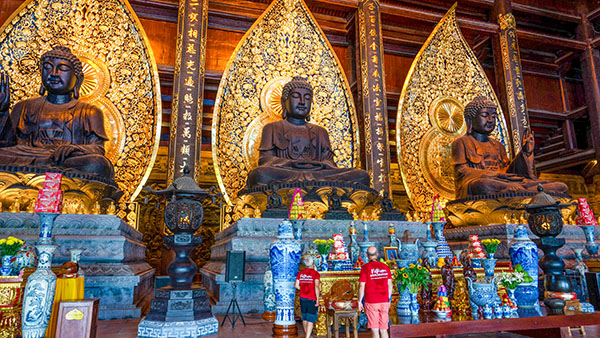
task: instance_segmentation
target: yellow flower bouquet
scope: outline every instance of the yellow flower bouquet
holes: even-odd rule
[[[0,239],[0,255],[5,256],[14,256],[19,250],[23,244],[24,242],[21,240],[17,238],[10,236],[7,238]]]
[[[488,255],[488,258],[493,258],[494,255],[500,242],[499,240],[494,238],[495,239],[485,239],[481,240],[481,243],[485,250]]]
[[[317,246],[317,252],[318,250],[319,254],[324,255],[329,253],[334,241],[333,239],[321,240],[323,239],[316,239],[312,242]]]
[[[407,287],[410,293],[417,293],[422,286],[427,290],[432,282],[429,270],[421,265],[410,264],[408,268],[402,268],[399,270],[395,270],[394,274],[394,278],[395,282],[402,288],[398,291],[403,292]]]

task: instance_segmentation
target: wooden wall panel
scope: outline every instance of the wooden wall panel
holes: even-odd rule
[[[0,26],[4,23],[19,6],[25,1],[23,0],[0,0]]]
[[[537,75],[528,74],[524,74],[524,84],[526,95],[527,104],[529,108],[557,112],[563,112],[562,103],[562,94],[560,84],[560,80],[556,78],[545,77]]]
[[[352,83],[352,73],[351,75],[352,68],[350,64],[349,63],[348,52],[349,52],[347,48],[342,46],[332,46],[333,49],[343,69],[343,71],[349,83]]]
[[[159,21],[144,19],[139,19],[147,36],[154,54],[157,65],[174,67],[176,56],[177,32],[177,24]]]
[[[586,105],[585,100],[584,93],[583,82],[579,81],[574,81],[566,80],[565,85],[567,94],[567,110],[574,110],[583,106]]]
[[[389,92],[395,92],[399,94],[402,90],[407,74],[413,62],[413,58],[389,54],[385,54],[384,59],[386,90]]]
[[[223,72],[230,58],[238,44],[244,35],[243,33],[221,30],[208,28],[207,33],[206,56],[206,71],[216,71]]]

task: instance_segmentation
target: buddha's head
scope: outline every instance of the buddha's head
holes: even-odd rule
[[[298,120],[302,120],[309,121],[313,95],[313,90],[311,85],[303,78],[299,76],[296,76],[283,87],[282,91],[281,102],[283,109],[283,119],[292,118]]]
[[[74,98],[79,98],[79,89],[83,81],[83,67],[81,61],[73,54],[68,47],[58,46],[53,49],[43,54],[40,59],[40,63],[42,80],[42,86],[40,90],[40,95],[44,95],[46,91],[50,94],[61,95],[69,95],[72,93]]]
[[[469,103],[466,106],[464,110],[464,116],[467,127],[467,133],[475,132],[486,135],[490,135],[496,127],[497,109],[495,103],[485,96],[479,95]]]

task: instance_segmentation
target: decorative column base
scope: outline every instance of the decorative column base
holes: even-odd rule
[[[278,338],[293,338],[298,337],[297,332],[297,327],[294,323],[294,325],[282,325],[274,324],[273,329],[273,337]]]
[[[186,289],[175,289],[169,286],[156,290],[155,298],[152,301],[150,310],[147,316],[142,320],[138,326],[138,338],[165,337],[188,338],[196,338],[218,333],[218,322],[211,312],[208,298],[206,295],[206,290],[203,286],[194,285],[190,288]]]
[[[262,319],[266,321],[273,322],[275,321],[276,316],[276,312],[274,311],[264,311],[262,315]]]

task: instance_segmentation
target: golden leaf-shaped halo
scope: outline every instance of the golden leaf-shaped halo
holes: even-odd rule
[[[453,169],[449,160],[451,142],[465,132],[464,118],[462,112],[465,105],[478,95],[485,95],[497,104],[498,110],[497,128],[491,135],[502,143],[510,155],[509,135],[501,108],[490,84],[476,57],[465,40],[456,23],[455,14],[455,4],[437,25],[415,58],[406,78],[399,103],[396,130],[399,165],[406,191],[416,211],[430,211],[434,195],[438,194],[443,198],[442,203],[454,197]]]
[[[5,23],[0,30],[0,69],[9,73],[11,77],[11,106],[19,101],[37,96],[40,87],[39,58],[45,52],[58,45],[68,46],[83,63],[84,79],[80,94],[81,99],[102,108],[105,118],[105,126],[109,139],[105,144],[106,154],[115,167],[115,181],[124,193],[122,201],[133,201],[145,183],[153,166],[159,144],[161,121],[161,99],[157,67],[148,41],[139,20],[126,0],[76,0],[64,1],[26,0]]]
[[[230,59],[219,86],[213,114],[212,147],[216,176],[225,199],[230,205],[244,186],[249,172],[256,164],[262,127],[267,123],[281,119],[281,88],[286,81],[294,76],[304,76],[314,89],[310,122],[325,128],[329,133],[336,164],[341,167],[353,167],[357,166],[359,145],[356,113],[349,85],[335,53],[309,11],[303,0],[275,0],[248,31],[237,47]]]

